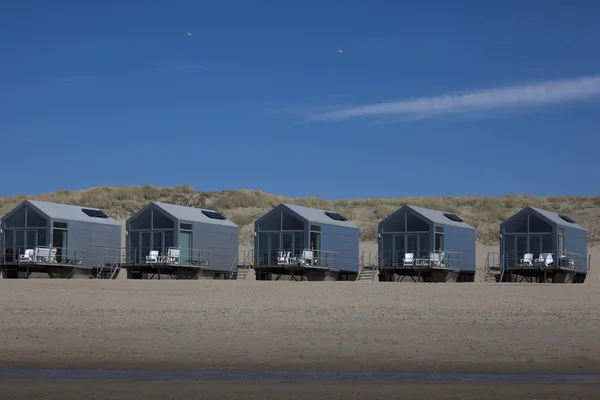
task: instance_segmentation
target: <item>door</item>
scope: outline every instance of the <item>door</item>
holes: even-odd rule
[[[542,236],[540,235],[530,235],[529,238],[529,252],[533,254],[535,258],[539,256],[542,252]]]
[[[293,252],[294,248],[294,234],[292,233],[283,233],[282,236],[282,251],[286,251]]]
[[[558,237],[558,249],[556,257],[558,258],[559,257],[563,255],[564,255],[565,249],[564,240],[564,236],[563,234],[559,234]]]
[[[294,235],[294,256],[297,257],[301,255],[305,247],[304,243],[305,241],[304,236],[304,232],[296,232]]]
[[[25,236],[25,231],[23,230],[17,230],[19,231],[14,231],[15,233],[15,239],[14,254],[16,259],[18,259],[20,255],[24,254],[26,249]]]
[[[419,235],[415,234],[410,234],[408,235],[407,236],[407,252],[409,253],[413,253],[414,257],[414,258],[418,257],[419,249],[418,247],[419,243]]]
[[[188,231],[180,231],[179,242],[179,246],[181,250],[180,255],[180,264],[191,264],[192,258],[192,232]],[[207,260],[198,260],[201,261],[209,261]]]
[[[159,256],[164,256],[166,255],[166,251],[164,248],[164,236],[162,231],[158,231],[158,232],[154,231],[156,232],[153,232],[153,237],[152,250],[156,250],[159,251]]]
[[[526,252],[527,253],[528,252],[527,243],[527,236],[523,235],[518,235],[515,237],[516,243],[516,250],[515,259],[512,260],[512,264],[515,265],[519,263],[519,260],[523,259]]]
[[[142,232],[140,233],[141,237],[141,240],[140,247],[138,251],[139,262],[145,262],[146,258],[149,254],[149,252],[151,248],[151,232]]]
[[[56,262],[60,264],[61,263],[66,262],[67,254],[67,231],[59,229],[53,229],[53,236],[52,247],[56,249]]]
[[[323,265],[326,263],[321,264],[321,259],[327,256],[322,253],[321,232],[311,232],[310,236],[310,248],[313,252],[313,256],[312,265]]]
[[[277,265],[277,252],[280,251],[281,245],[281,234],[278,232],[274,232],[269,235],[270,240],[269,249],[268,261],[268,265]]]
[[[399,266],[403,266],[403,261],[405,254],[405,235],[394,235],[394,249],[393,258],[394,266],[398,267]]]

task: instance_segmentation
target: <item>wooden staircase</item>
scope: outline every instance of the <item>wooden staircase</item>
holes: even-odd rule
[[[502,267],[501,269],[502,261],[498,253],[492,252],[488,252],[485,263],[484,282],[500,282],[502,277]]]
[[[230,273],[229,280],[245,280],[248,276],[254,260],[253,254],[253,250],[245,251],[241,258],[239,254]]]
[[[378,255],[376,252],[375,254],[362,252],[359,262],[359,271],[357,281],[369,281],[374,282],[378,281]]]
[[[362,267],[358,275],[357,281],[377,281],[378,279],[378,272],[376,267]]]

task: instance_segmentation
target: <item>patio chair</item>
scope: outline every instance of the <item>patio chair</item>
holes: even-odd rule
[[[159,253],[157,250],[153,250],[148,253],[150,254],[146,256],[146,263],[150,264],[153,263],[158,263]]]
[[[33,249],[26,249],[24,253],[25,254],[20,255],[19,260],[19,262],[34,262],[35,254],[35,250]]]
[[[176,248],[170,248],[169,247],[168,252],[166,259],[166,263],[171,264],[179,264],[180,260],[180,249]]]
[[[411,267],[415,266],[414,265],[414,253],[406,253],[403,259],[403,265],[406,267],[410,266]]]

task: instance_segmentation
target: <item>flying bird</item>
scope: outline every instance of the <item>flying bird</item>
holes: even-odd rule
[[[342,54],[342,50],[340,49],[338,49],[337,52],[337,54]]]
[[[192,34],[190,32],[186,32],[186,36],[191,36]]]

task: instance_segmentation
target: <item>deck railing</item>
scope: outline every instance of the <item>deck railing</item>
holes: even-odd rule
[[[0,258],[3,265],[28,264],[48,264],[80,266],[85,266],[86,256],[86,251],[82,249],[63,247],[41,246],[33,246],[31,247],[14,247],[6,248],[3,256]]]
[[[338,269],[339,261],[339,255],[337,252],[329,251],[306,249],[282,249],[280,250],[259,250],[256,266],[267,267],[292,267],[296,266],[303,267],[320,267],[332,270]],[[306,257],[310,255],[311,253],[313,257]]]

